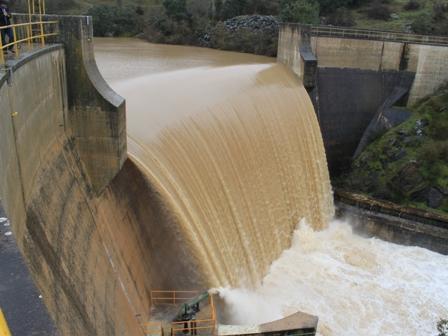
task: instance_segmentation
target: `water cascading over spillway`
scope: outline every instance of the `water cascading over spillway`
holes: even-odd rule
[[[271,264],[291,242],[292,234],[297,223],[304,217],[316,229],[324,228],[333,214],[331,189],[321,134],[312,104],[305,90],[294,76],[280,64],[254,64],[241,65],[222,64],[137,77],[132,79],[118,81],[112,86],[127,99],[129,146],[130,156],[138,165],[161,196],[166,207],[176,220],[180,234],[205,274],[209,285],[254,285],[262,279]],[[235,54],[235,63],[248,63]]]
[[[319,316],[318,336],[354,335],[434,335],[437,321],[448,315],[448,261],[446,257],[423,249],[396,245],[355,235],[347,223],[334,221],[325,229],[333,210],[331,193],[321,137],[312,106],[304,90],[287,70],[267,58],[195,48],[152,45],[137,40],[121,39],[97,40],[97,58],[103,73],[112,87],[127,98],[128,144],[130,154],[144,172],[157,192],[169,215],[177,218],[172,222],[156,223],[176,232],[178,238],[174,245],[164,241],[165,237],[159,233],[153,253],[162,255],[162,261],[152,268],[165,270],[169,277],[179,277],[181,272],[204,275],[209,286],[222,286],[220,294],[225,302],[227,323],[258,324],[280,318],[299,310]],[[167,249],[175,247],[175,258],[188,259],[187,267],[179,271],[167,256]],[[180,255],[175,244],[188,246],[187,253],[193,256]],[[310,224],[296,226],[303,217]]]

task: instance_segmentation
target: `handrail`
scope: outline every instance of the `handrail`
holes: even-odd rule
[[[422,35],[404,32],[361,28],[349,28],[333,26],[315,25],[309,25],[297,23],[283,23],[284,25],[291,26],[300,27],[308,30],[311,36],[336,37],[345,38],[354,38],[372,40],[376,40],[396,42],[410,43],[434,45],[444,46],[448,46],[448,36],[442,36]]]
[[[214,335],[216,331],[216,313],[213,295],[210,295],[208,300],[210,308],[210,314],[206,319],[186,321],[171,322],[171,336],[173,336],[177,333],[189,332],[193,335],[197,335],[200,330],[210,330],[210,334]],[[152,305],[171,305],[182,304],[196,297],[201,291],[183,291],[161,290],[153,290],[151,293],[151,301]],[[153,325],[154,323],[150,322],[142,325]]]
[[[27,43],[28,49],[32,48],[35,40],[40,41],[40,45],[44,48],[47,38],[59,35],[58,28],[58,21],[44,21],[40,20],[38,21],[12,24],[5,26],[0,26],[0,33],[8,29],[12,29],[12,33],[14,40],[4,44],[3,43],[2,39],[0,39],[0,65],[5,65],[5,58],[4,51],[13,48],[16,57],[20,56],[20,45]],[[37,29],[33,28],[37,25]]]
[[[151,293],[151,301],[152,305],[163,304],[176,304],[183,303],[196,297],[200,293],[197,291],[180,291],[158,290],[152,290]]]

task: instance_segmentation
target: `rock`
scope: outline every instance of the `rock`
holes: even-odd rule
[[[391,158],[393,161],[397,161],[405,157],[407,154],[406,150],[405,150],[402,148],[401,147],[398,151],[393,154]]]
[[[420,173],[418,164],[415,160],[411,160],[390,180],[391,187],[403,195],[411,195],[426,188],[425,182],[423,178]]]
[[[434,188],[430,188],[427,195],[427,205],[432,208],[438,208],[442,205],[444,198],[444,196],[438,189]]]
[[[396,13],[392,13],[391,16],[391,18],[395,20],[400,19],[400,16]]]

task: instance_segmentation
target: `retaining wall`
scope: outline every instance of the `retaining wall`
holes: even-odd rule
[[[290,24],[283,24],[280,29],[278,53],[278,61],[287,65],[303,80],[313,98],[323,134],[331,174],[337,175],[349,166],[356,149],[364,133],[372,119],[396,86],[409,91],[402,104],[409,106],[435,91],[448,80],[448,41],[433,40],[447,45],[427,45],[432,42],[430,38],[404,34],[338,29],[334,35],[330,28],[323,28]],[[307,63],[303,53],[304,49],[311,50],[317,60],[318,69],[313,80],[307,77]]]

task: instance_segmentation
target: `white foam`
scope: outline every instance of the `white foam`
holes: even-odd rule
[[[255,290],[251,291],[240,289],[222,289],[220,294],[231,308],[233,323],[245,322],[251,324],[267,322],[293,313],[298,310],[319,316],[319,334],[324,336],[335,335],[394,335],[435,335],[437,320],[448,317],[448,257],[421,248],[400,246],[375,239],[366,239],[353,234],[348,223],[334,220],[326,231],[315,232],[303,222],[295,232],[292,245],[271,267],[261,286]]]

